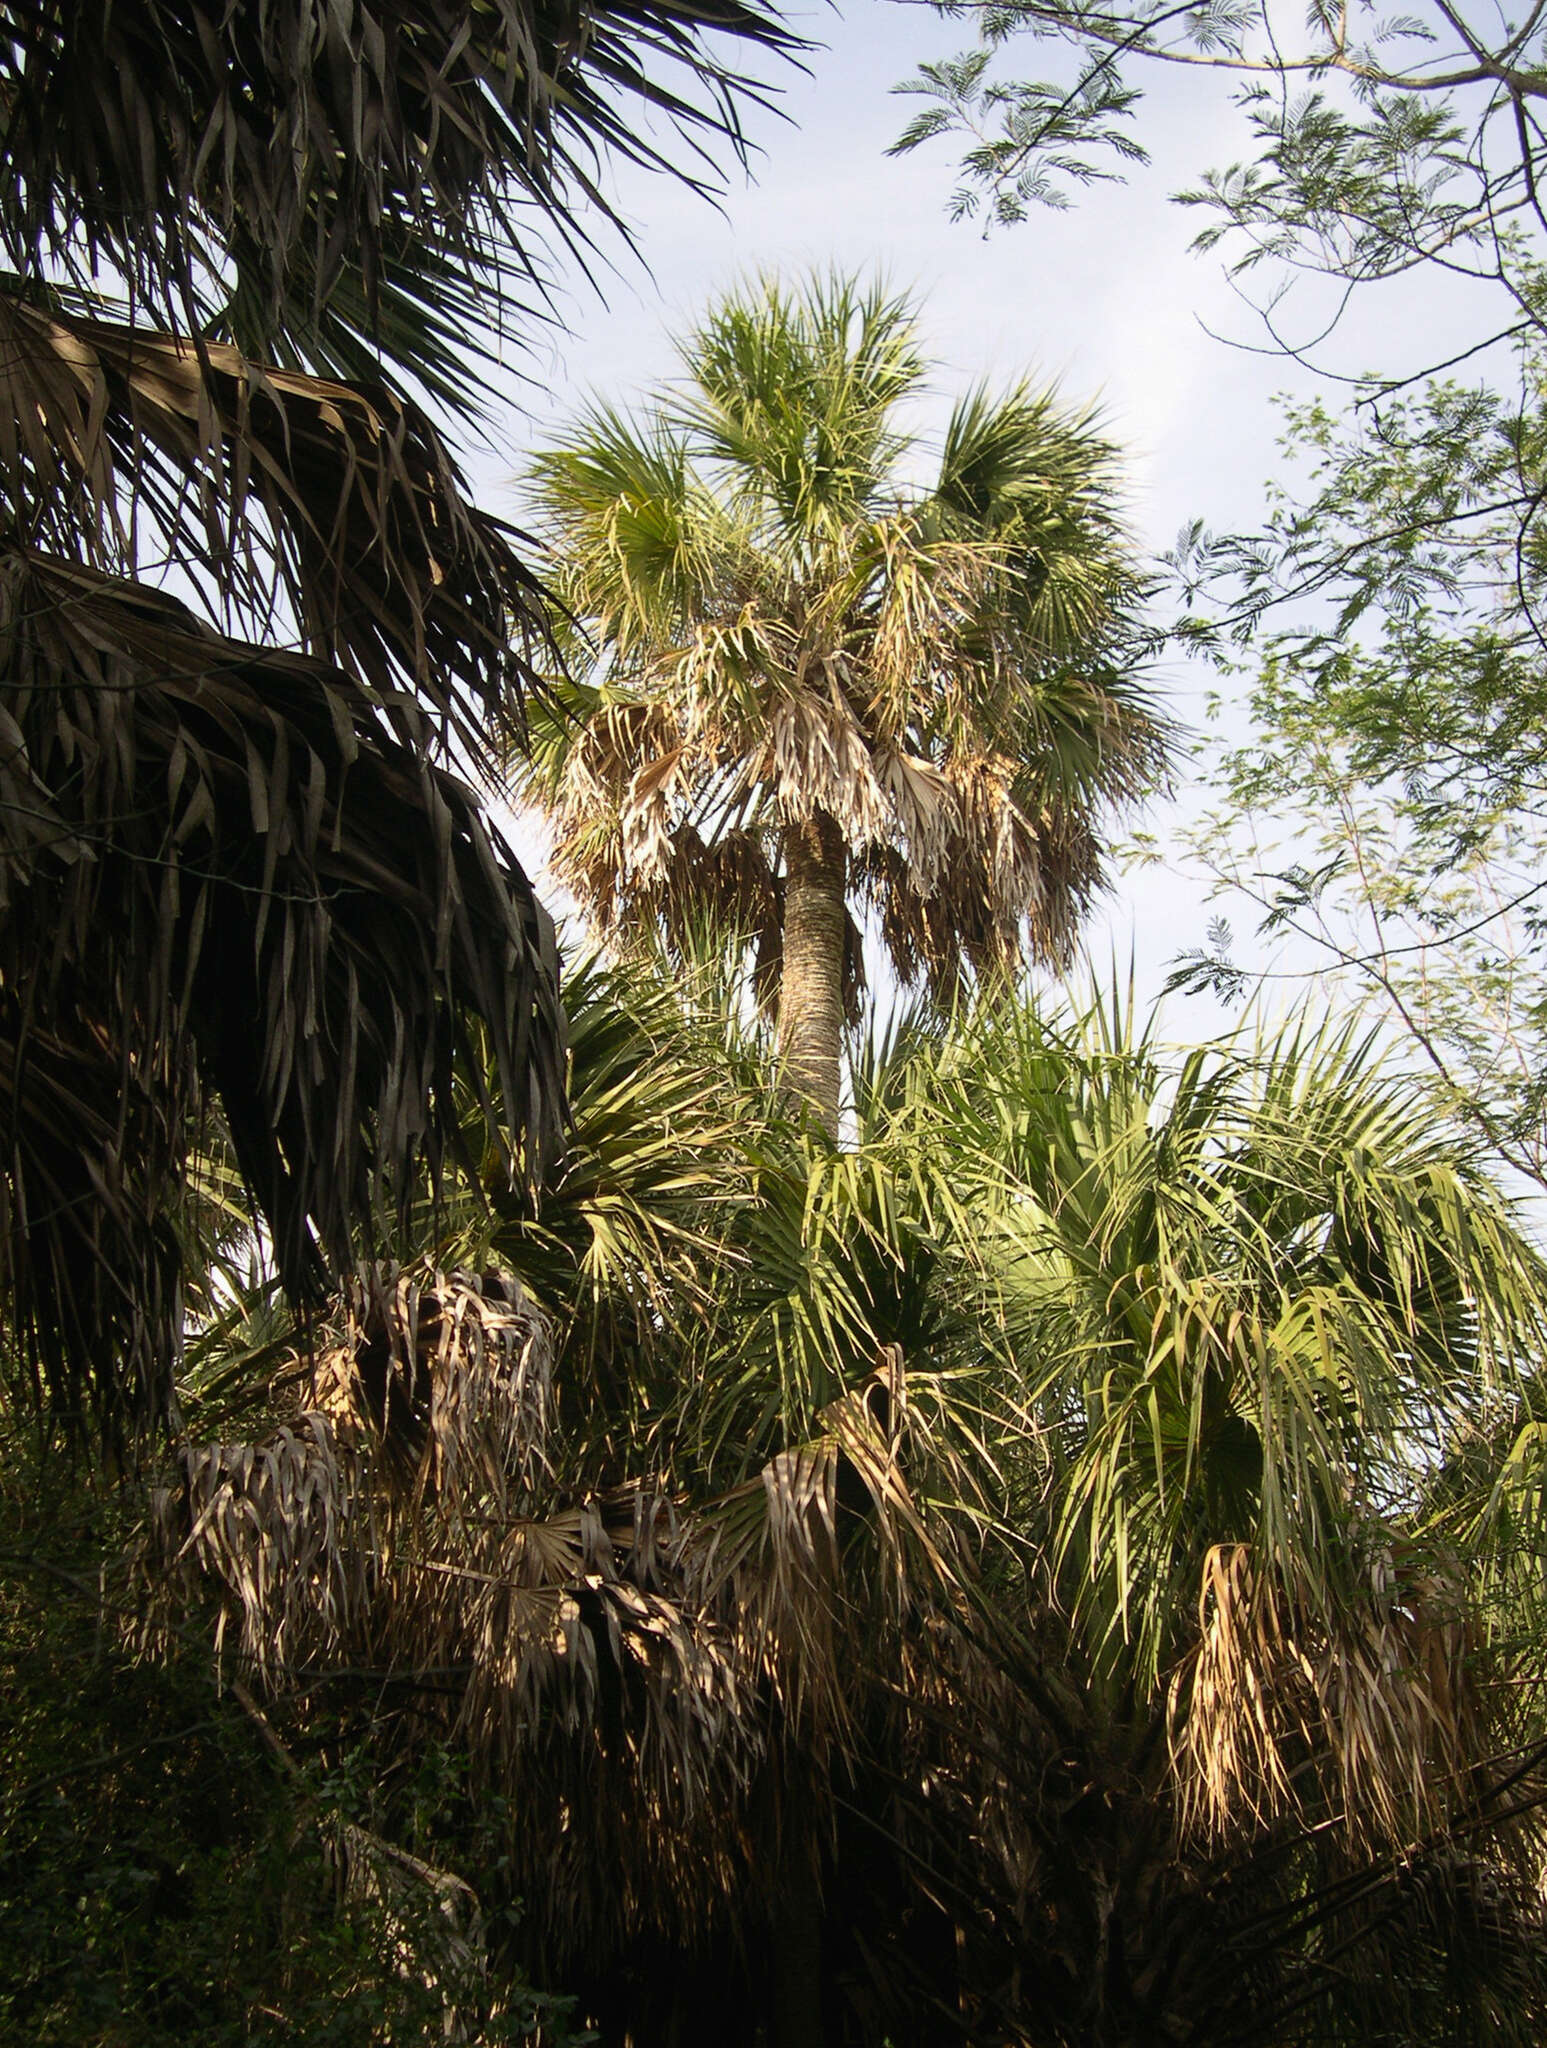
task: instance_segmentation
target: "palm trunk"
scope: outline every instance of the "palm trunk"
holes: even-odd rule
[[[782,973],[779,1002],[778,1036],[788,1090],[810,1105],[834,1142],[838,1137],[840,1063],[842,1035],[842,982],[846,929],[846,853],[841,833],[832,818],[822,814],[787,831],[784,842],[785,890]]]
[[[823,2048],[825,2029],[822,1989],[823,1904],[820,1882],[802,1847],[787,1841],[783,1847],[781,1886],[775,1909],[772,2006],[769,2037],[771,2048]]]

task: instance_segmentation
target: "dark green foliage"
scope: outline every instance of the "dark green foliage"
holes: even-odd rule
[[[208,6],[197,0],[5,0],[0,23],[0,500],[0,1292],[54,1419],[112,1445],[166,1420],[182,1318],[184,1182],[214,1104],[284,1283],[304,1302],[378,1240],[386,1213],[458,1139],[452,1056],[481,1033],[498,1083],[479,1102],[508,1189],[552,1158],[564,1107],[551,934],[525,877],[450,765],[466,770],[516,734],[547,610],[508,530],[470,505],[458,466],[410,388],[477,397],[477,375],[451,374],[526,304],[511,279],[534,276],[533,221],[564,235],[611,150],[669,169],[646,119],[736,146],[736,79],[703,37],[782,51],[791,41],[769,16],[729,0],[591,11],[522,0]]]
[[[453,1752],[426,1751],[414,1776],[376,1785],[368,1709],[321,1695],[291,1763],[235,1695],[219,1689],[200,1633],[157,1662],[133,1661],[120,1636],[130,1614],[113,1552],[118,1503],[79,1482],[44,1505],[23,1446],[10,1438],[0,1521],[0,2041],[7,2048],[160,2048],[178,2038],[209,2048],[375,2048],[437,2040],[552,2048],[568,2040],[562,2003],[530,1992],[517,1976],[446,1948],[447,1898],[466,1911],[466,1890],[440,1866],[448,1827],[462,1854],[493,1868],[501,1817],[472,1814]],[[498,1949],[514,1916],[508,1909],[484,1920],[486,1946]],[[460,2032],[444,2033],[448,2008],[461,2002]]]
[[[495,1090],[481,1105],[503,1137],[506,1180],[556,1151],[561,1078],[550,930],[464,786],[379,729],[370,698],[351,678],[316,661],[222,640],[172,598],[35,554],[0,563],[0,659],[7,678],[6,715],[23,753],[0,772],[10,906],[0,925],[0,1091],[13,1137],[4,1212],[16,1236],[9,1269],[20,1331],[36,1350],[61,1415],[112,1438],[127,1417],[165,1415],[181,1316],[178,1246],[170,1228],[201,1093],[217,1093],[240,1171],[268,1224],[281,1275],[300,1299],[347,1266],[358,1229],[423,1154],[434,1172],[453,1116],[452,1059],[478,1014],[498,1063]]]
[[[601,204],[596,175],[609,154],[675,169],[648,124],[656,116],[691,138],[690,176],[713,177],[707,143],[738,144],[737,103],[745,82],[714,54],[716,33],[732,52],[796,48],[770,10],[732,0],[635,0],[595,6],[560,0],[280,0],[239,8],[211,0],[7,0],[0,14],[0,237],[15,271],[39,275],[46,258],[83,282],[101,262],[125,279],[153,326],[218,334],[251,352],[356,375],[383,352],[410,376],[424,366],[466,399],[466,346],[497,323],[513,286],[516,312],[539,275],[544,229],[578,242],[573,218],[586,200]]]

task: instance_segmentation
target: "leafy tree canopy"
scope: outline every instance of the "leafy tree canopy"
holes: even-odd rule
[[[1192,525],[1167,562],[1184,600],[1177,635],[1251,681],[1252,739],[1231,751],[1216,779],[1221,808],[1192,840],[1216,874],[1248,892],[1269,934],[1296,933],[1374,1001],[1441,1085],[1514,1168],[1541,1178],[1544,989],[1540,969],[1543,340],[1547,332],[1542,181],[1545,17],[1535,5],[1501,13],[1437,3],[1390,17],[1367,5],[1313,9],[1295,31],[1261,5],[1099,7],[1019,1],[968,10],[982,34],[976,51],[925,69],[904,88],[927,102],[896,146],[907,150],[950,135],[967,143],[954,208],[1005,223],[1143,161],[1140,95],[1159,73],[1227,80],[1245,114],[1253,150],[1178,196],[1202,215],[1197,247],[1223,251],[1278,347],[1317,371],[1351,293],[1409,273],[1448,294],[1469,280],[1476,324],[1444,371],[1468,371],[1470,384],[1427,380],[1406,360],[1345,383],[1352,407],[1342,419],[1320,404],[1291,413],[1289,447],[1312,471],[1297,497],[1279,492],[1261,532],[1221,540]],[[1249,981],[1228,930],[1218,928],[1177,977],[1238,995]],[[1029,45],[1064,54],[1052,83],[1012,82],[1003,68]],[[1290,330],[1296,278],[1331,286],[1311,296],[1319,343],[1302,350]]]
[[[1529,361],[1526,410],[1485,390],[1440,384],[1364,407],[1350,422],[1315,404],[1291,411],[1288,448],[1309,466],[1309,490],[1298,500],[1281,494],[1266,532],[1247,542],[1190,530],[1172,558],[1192,608],[1186,629],[1232,673],[1250,675],[1251,738],[1226,750],[1213,775],[1217,806],[1187,837],[1217,880],[1255,903],[1264,936],[1309,942],[1352,991],[1374,999],[1448,1097],[1515,1170],[1542,1181],[1547,1010],[1541,880],[1547,786],[1541,656],[1543,549],[1536,527],[1520,527],[1518,503],[1539,497],[1543,450],[1538,368]],[[1177,976],[1238,996],[1253,978],[1223,930]],[[1283,606],[1310,622],[1273,624]]]
[[[1293,30],[1259,0],[1214,0],[1181,6],[1162,0],[1112,7],[1072,0],[983,0],[939,9],[978,24],[980,46],[957,59],[926,64],[898,89],[927,102],[895,145],[902,152],[948,136],[965,145],[952,209],[1003,223],[1020,221],[1034,204],[1068,205],[1073,190],[1148,160],[1134,123],[1147,78],[1158,68],[1212,74],[1233,84],[1248,120],[1254,152],[1242,162],[1208,172],[1184,200],[1207,214],[1198,245],[1227,249],[1237,274],[1284,267],[1351,287],[1425,267],[1495,285],[1496,326],[1480,328],[1476,345],[1543,325],[1541,181],[1547,154],[1541,120],[1547,94],[1542,58],[1547,21],[1535,3],[1512,12],[1423,0],[1411,11],[1390,15],[1366,0],[1347,6],[1313,5]],[[1055,56],[1055,77],[1032,81],[1004,77],[1001,61],[1025,42]],[[1275,287],[1262,307],[1271,328]]]

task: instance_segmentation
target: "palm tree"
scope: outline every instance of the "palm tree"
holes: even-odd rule
[[[1033,1606],[1066,1618],[1064,1667],[1079,1689],[1079,1750],[1108,1796],[1071,1814],[1058,1996],[1067,2000],[1070,2039],[1164,2038],[1182,2013],[1200,2040],[1521,2039],[1540,2031],[1547,1984],[1534,1964],[1543,1797],[1542,1637],[1515,1663],[1490,1645],[1487,1545],[1435,1501],[1434,1477],[1451,1452],[1521,1405],[1547,1340],[1547,1270],[1476,1163],[1475,1149],[1369,1035],[1303,1023],[1170,1057],[1112,1001],[1065,1027],[1010,1006],[969,1039],[931,1123],[958,1119],[951,1198],[999,1277],[1001,1316],[1029,1424],[1008,1472],[1029,1546]],[[1198,1914],[1198,1883],[1219,1888],[1221,1918]],[[1074,1906],[1082,1868],[1107,1889]],[[1510,1462],[1507,1438],[1473,1505]]]
[[[1024,382],[998,397],[980,388],[955,406],[932,483],[910,483],[919,444],[900,419],[926,381],[912,305],[882,288],[831,276],[791,288],[768,278],[721,299],[680,346],[686,381],[633,421],[599,405],[533,464],[532,489],[559,594],[599,652],[594,675],[562,690],[556,716],[541,718],[520,784],[556,821],[558,870],[605,931],[657,919],[673,941],[701,914],[756,939],[791,1082],[836,1133],[842,1020],[861,971],[854,902],[873,907],[897,972],[949,996],[964,972],[1067,957],[1082,913],[1101,883],[1104,816],[1152,787],[1166,760],[1166,728],[1132,674],[1136,579],[1118,519],[1116,458],[1090,422]]]
[[[598,151],[664,161],[644,136],[644,110],[734,144],[740,81],[716,61],[705,34],[780,49],[785,33],[740,0],[572,11],[537,0],[388,0],[388,5],[4,0],[0,15],[0,643],[0,1095],[5,1127],[0,1256],[10,1315],[62,1416],[114,1431],[166,1411],[181,1314],[176,1210],[202,1108],[214,1101],[288,1287],[314,1296],[457,1131],[453,1060],[486,1031],[499,1080],[487,1103],[511,1176],[533,1171],[555,1147],[563,1095],[551,932],[523,874],[454,768],[514,734],[547,625],[543,597],[503,525],[479,512],[415,389],[477,406],[466,368],[540,273],[539,223],[563,235]]]
[[[514,1817],[503,1877],[529,1904],[520,1937],[533,1981],[573,1990],[608,2044],[721,2029],[732,2042],[1096,2042],[1537,2039],[1547,2008],[1529,1869],[1542,1844],[1541,1641],[1505,1663],[1488,1640],[1472,1539],[1435,1506],[1431,1449],[1484,1425],[1542,1347],[1547,1275],[1422,1092],[1380,1070],[1378,1048],[1305,1032],[1176,1059],[1100,1016],[1058,1024],[1002,994],[945,1024],[925,1011],[855,1062],[855,1144],[841,1152],[788,1113],[725,1019],[693,1016],[627,968],[568,976],[574,1124],[567,1161],[545,1190],[469,1213],[456,1276],[415,1270],[356,1289],[309,1417],[256,1405],[189,1447],[146,1559],[156,1585],[216,1596],[278,1715],[306,1721],[312,1682],[358,1689],[367,1716],[384,1659],[413,1709],[384,1739],[415,1744],[426,1726],[467,1747]],[[1509,1440],[1470,1500],[1510,1471]]]

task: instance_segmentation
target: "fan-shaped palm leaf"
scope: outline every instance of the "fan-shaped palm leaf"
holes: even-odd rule
[[[118,1425],[166,1409],[180,1322],[176,1202],[191,1140],[213,1094],[286,1284],[310,1294],[371,1237],[384,1194],[410,1201],[420,1158],[435,1162],[459,1133],[452,1055],[478,1022],[500,1084],[496,1150],[526,1171],[551,1146],[562,1103],[551,946],[524,877],[432,755],[470,761],[515,730],[544,606],[504,527],[472,508],[440,435],[403,386],[476,401],[476,365],[538,283],[534,222],[568,234],[607,151],[669,168],[647,116],[692,139],[689,176],[714,136],[738,148],[736,106],[745,89],[712,44],[785,51],[787,33],[739,0],[577,12],[539,0],[284,0],[255,9],[185,0],[6,0],[0,10],[0,431],[0,728],[6,808],[0,831],[0,1032],[5,1064],[4,1282],[60,1412]],[[207,604],[209,624],[135,578],[168,572]],[[301,658],[251,644],[299,635]]]
[[[1547,1277],[1422,1091],[1381,1068],[1370,1043],[1301,1029],[1261,1049],[1228,1045],[1170,1066],[1108,1019],[1066,1036],[1013,1011],[993,1056],[963,1079],[987,1164],[972,1191],[998,1219],[1014,1347],[1027,1359],[1045,1474],[1049,1584],[1085,1636],[1094,1679],[1172,1696],[1184,1795],[1212,1827],[1281,1800],[1326,1797],[1330,1810],[1400,1837],[1456,1796],[1477,1746],[1470,1627],[1456,1562],[1421,1537],[1422,1470],[1449,1428],[1538,1355],[1547,1325]],[[1334,1774],[1330,1786],[1305,1775],[1307,1748]]]

